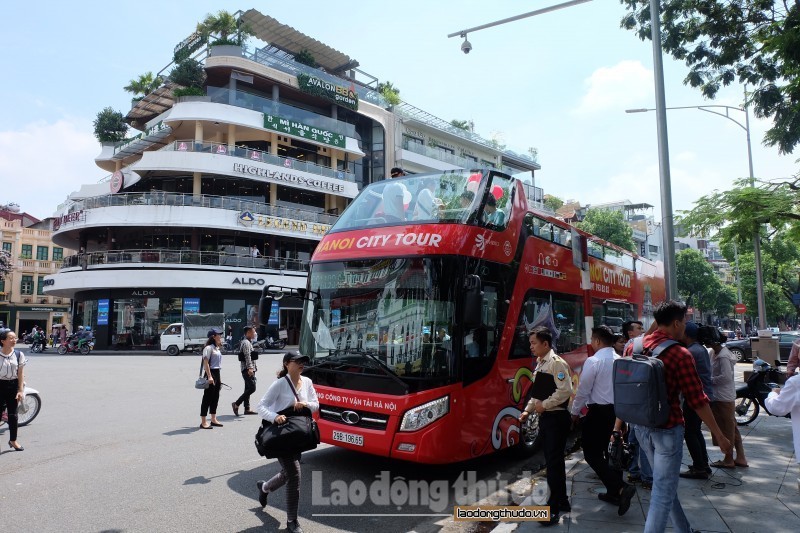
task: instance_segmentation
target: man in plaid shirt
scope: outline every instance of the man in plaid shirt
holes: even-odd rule
[[[677,496],[677,491],[683,451],[684,423],[680,400],[681,393],[688,406],[693,409],[710,430],[724,453],[730,452],[731,444],[721,431],[715,420],[695,367],[694,359],[690,352],[679,343],[663,351],[659,357],[663,363],[670,413],[667,423],[660,427],[635,426],[636,435],[653,469],[653,486],[644,533],[660,533],[666,530],[668,517],[675,531],[683,533],[692,531]],[[684,304],[674,301],[666,301],[659,304],[653,313],[658,328],[644,339],[644,349],[650,353],[665,340],[680,340],[684,336],[687,308]],[[633,349],[631,345],[626,351],[626,356],[631,356]],[[616,430],[621,427],[622,422],[618,418]]]

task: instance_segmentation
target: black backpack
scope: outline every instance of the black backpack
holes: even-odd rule
[[[615,359],[613,367],[614,407],[616,416],[625,422],[648,427],[660,427],[668,422],[670,410],[664,373],[664,363],[658,358],[663,351],[676,344],[675,340],[669,339],[662,342],[648,355],[643,346],[643,335],[633,340],[633,357]]]

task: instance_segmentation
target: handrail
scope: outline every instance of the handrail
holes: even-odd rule
[[[332,225],[338,220],[339,216],[291,207],[277,206],[271,204],[238,198],[209,195],[201,195],[195,196],[190,193],[172,193],[161,191],[151,191],[140,193],[122,193],[97,196],[75,201],[71,208],[71,212],[86,209],[123,206],[160,205],[201,207],[237,211],[247,211],[255,215],[263,215],[297,220],[321,224]]]
[[[87,268],[91,266],[111,264],[179,264],[234,267],[241,268],[284,270],[302,272],[308,272],[310,261],[270,257],[253,257],[249,255],[241,255],[222,252],[160,249],[126,249],[119,250],[83,253],[65,257],[60,268],[62,269],[80,267]]]
[[[226,155],[258,162],[263,162],[286,168],[308,172],[326,177],[348,181],[355,182],[355,175],[352,171],[355,162],[348,162],[348,170],[338,170],[325,166],[299,160],[294,158],[274,155],[264,151],[241,146],[236,146],[231,150],[227,144],[215,142],[196,142],[192,140],[176,140],[159,149],[159,151],[174,151],[211,153],[217,155]]]

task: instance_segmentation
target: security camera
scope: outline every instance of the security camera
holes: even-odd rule
[[[466,54],[469,54],[472,49],[472,46],[470,42],[465,38],[465,39],[461,46],[461,50]]]

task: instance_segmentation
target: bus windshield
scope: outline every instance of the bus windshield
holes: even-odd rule
[[[321,263],[313,264],[308,285],[313,296],[305,304],[300,340],[300,352],[311,356],[311,368],[378,375],[417,391],[454,380],[455,356],[453,350],[454,304],[458,287],[455,258],[446,257],[426,258],[417,257]]]
[[[342,215],[332,231],[344,231],[374,225],[394,225],[415,222],[429,223],[433,222],[466,223],[480,203],[479,192],[483,174],[479,171],[458,170],[435,174],[431,174],[391,179],[374,183],[365,188]]]

